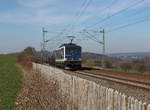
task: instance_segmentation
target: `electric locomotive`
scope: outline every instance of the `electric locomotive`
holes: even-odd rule
[[[58,49],[54,51],[55,61],[55,65],[60,67],[72,69],[77,69],[81,68],[82,59],[81,57],[81,53],[82,49],[81,46],[79,46],[73,43],[69,43],[61,45]]]

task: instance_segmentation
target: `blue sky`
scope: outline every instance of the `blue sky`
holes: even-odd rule
[[[77,36],[75,42],[82,46],[84,51],[88,51],[92,52],[101,53],[102,51],[102,46],[95,42],[86,38],[86,36],[79,33],[85,29],[92,34],[96,36],[97,39],[102,40],[102,34],[98,33],[93,33],[94,30],[99,31],[100,27],[105,28],[106,32],[106,49],[107,53],[126,52],[141,52],[150,51],[150,33],[149,28],[150,30],[150,0],[116,0],[91,0],[91,1],[87,8],[81,7],[82,3],[87,0],[1,0],[0,3],[0,53],[4,53],[20,51],[29,45],[34,47],[39,50],[41,46],[42,35],[41,28],[44,27],[49,31],[46,36],[47,39],[52,39],[47,45],[47,50],[53,50],[57,47],[62,43],[69,42],[69,40],[64,36],[71,35]],[[135,22],[143,19],[147,19],[149,21],[140,23],[129,27],[107,33],[108,31],[126,24]],[[96,25],[90,28],[86,28],[91,26],[101,19],[108,17],[128,7],[131,7],[126,10],[112,17],[107,20]],[[65,28],[67,30],[62,34],[58,34]],[[139,1],[142,1],[138,5],[132,6],[134,4]],[[81,16],[74,16],[77,14],[81,13]],[[80,43],[78,39],[81,39]]]

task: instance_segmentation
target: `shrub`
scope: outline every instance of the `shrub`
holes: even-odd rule
[[[95,66],[95,61],[93,60],[84,60],[82,64],[86,66]]]
[[[99,60],[93,62],[96,63],[93,65],[98,66],[102,66],[102,62]]]
[[[35,50],[35,49],[31,47],[26,47],[28,48],[25,48],[23,52],[21,52],[18,56],[18,62],[24,66],[27,67],[32,67],[32,62],[35,61],[34,55],[36,51]]]
[[[143,72],[147,69],[146,68],[144,64],[137,64],[135,67],[137,71],[142,72]]]
[[[120,64],[120,68],[123,70],[128,71],[132,68],[131,63],[127,62],[123,62]]]
[[[112,62],[108,60],[104,60],[102,63],[102,65],[106,68],[112,68]]]

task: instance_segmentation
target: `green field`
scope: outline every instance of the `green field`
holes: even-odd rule
[[[16,57],[8,56],[6,56],[0,55],[0,110],[11,110],[13,107],[15,103],[16,96],[18,92],[21,88],[22,82],[22,73],[20,69],[16,66],[17,61]]]

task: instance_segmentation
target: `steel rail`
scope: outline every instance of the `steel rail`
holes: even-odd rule
[[[107,80],[115,82],[124,84],[136,87],[137,89],[137,87],[140,88],[150,90],[150,84],[148,83],[143,82],[135,80],[131,80],[127,79],[118,78],[111,76],[104,75],[100,74],[96,74],[91,72],[87,72],[86,70],[86,72],[80,71],[75,71],[76,73],[91,77],[101,79]]]

